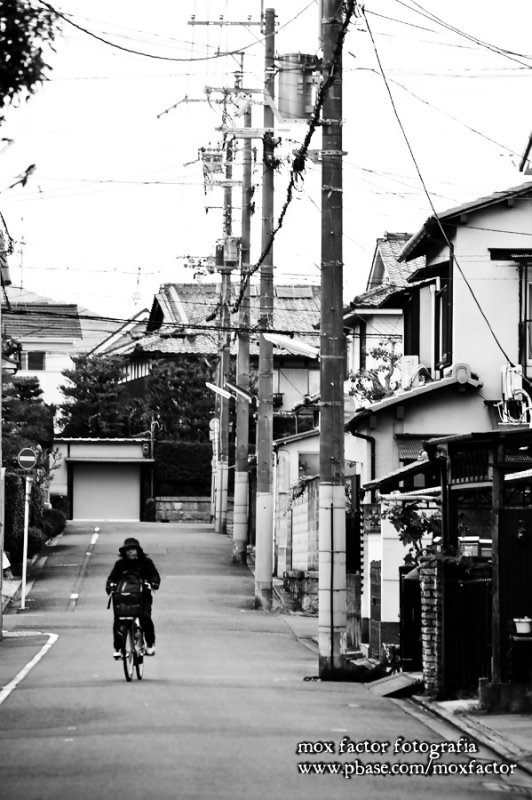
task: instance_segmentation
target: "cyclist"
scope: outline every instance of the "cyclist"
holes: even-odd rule
[[[155,630],[151,615],[152,601],[151,589],[158,590],[160,583],[160,575],[152,560],[145,554],[138,540],[134,538],[126,538],[122,547],[119,548],[120,557],[116,562],[107,579],[106,586],[106,591],[109,596],[125,573],[135,573],[144,581],[148,583],[150,587],[144,585],[143,594],[143,614],[140,620],[144,634],[146,646],[146,655],[155,656]],[[113,642],[114,648],[113,659],[121,658],[121,652],[122,640],[119,619],[115,616],[113,626]]]

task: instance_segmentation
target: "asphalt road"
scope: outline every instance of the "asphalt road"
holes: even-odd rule
[[[10,610],[3,622],[10,633],[42,632],[39,637],[21,637],[20,644],[36,654],[52,632],[59,638],[0,706],[0,797],[4,800],[115,800],[145,798],[181,800],[265,800],[343,798],[476,798],[497,797],[508,785],[504,777],[489,775],[360,775],[354,771],[372,765],[428,764],[429,753],[394,752],[395,743],[402,737],[401,751],[414,742],[430,743],[457,742],[461,733],[439,721],[428,725],[391,700],[374,696],[365,685],[317,682],[317,654],[296,639],[283,613],[267,614],[253,609],[253,577],[246,567],[231,565],[231,540],[200,526],[150,524],[127,525],[104,524],[91,552],[94,527],[73,523],[50,553],[29,594],[27,611]],[[112,661],[111,612],[106,610],[105,579],[116,557],[118,547],[127,534],[137,536],[162,573],[162,586],[155,598],[154,615],[157,632],[157,656],[146,660],[145,679],[126,684],[120,663]],[[464,764],[474,757],[479,763],[494,762],[497,757],[484,752],[443,755],[434,764]],[[302,774],[301,764],[324,764],[339,764],[340,774]],[[347,736],[353,747],[386,751],[339,753],[340,741]],[[522,776],[509,777],[510,785],[524,785]]]

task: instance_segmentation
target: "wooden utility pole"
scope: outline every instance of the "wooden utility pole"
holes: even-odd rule
[[[319,547],[319,674],[322,679],[330,678],[345,668],[347,622],[346,605],[346,541],[344,470],[344,376],[343,291],[342,112],[342,82],[341,55],[337,54],[334,79],[327,91],[322,110],[322,178],[320,390],[321,396],[320,431]],[[322,33],[324,71],[323,82],[329,77],[342,25],[342,0],[323,0]]]
[[[259,363],[257,441],[256,543],[255,586],[255,606],[266,610],[271,610],[273,585],[272,579],[273,567],[273,345],[260,334],[259,339]],[[267,129],[274,127],[274,115],[271,105],[265,104],[264,111],[263,168],[262,209],[262,250],[264,251],[272,235],[274,220],[274,139]],[[270,248],[262,263],[260,273],[260,325],[264,330],[273,327],[273,247]],[[267,7],[264,18],[265,56],[265,95],[274,98],[275,54],[275,10]]]
[[[249,402],[239,394],[236,399],[236,439],[235,462],[234,503],[233,532],[233,564],[247,564],[249,492],[249,469],[248,465],[249,445]],[[250,265],[250,239],[252,184],[252,141],[248,137],[243,144],[243,174],[242,197],[241,238],[241,271],[243,281],[245,271]],[[239,324],[237,370],[237,385],[243,389],[249,391],[249,374],[250,358],[249,354],[250,298],[249,281],[246,281],[244,291],[239,308]],[[250,129],[252,122],[252,108],[251,103],[247,106],[244,116],[244,126]]]

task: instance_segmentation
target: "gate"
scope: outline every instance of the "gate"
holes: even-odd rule
[[[444,612],[444,680],[448,691],[452,693],[459,691],[472,692],[477,691],[479,678],[489,678],[491,673],[491,606],[492,602],[491,581],[491,564],[487,563],[472,568],[466,575],[458,565],[447,565],[445,572],[443,614]]]
[[[403,566],[399,568],[400,582],[400,653],[402,669],[406,671],[422,671],[421,606],[421,590],[419,576],[416,570],[411,566]]]

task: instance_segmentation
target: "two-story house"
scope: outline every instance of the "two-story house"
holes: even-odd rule
[[[73,367],[72,356],[90,349],[117,326],[117,322],[99,317],[73,303],[63,303],[18,287],[9,286],[6,299],[2,306],[2,333],[20,344],[20,361],[17,372],[19,377],[37,377],[43,393],[43,402],[56,405],[65,401],[59,387],[66,381],[62,372]]]
[[[410,379],[389,396],[355,411],[346,425],[361,455],[362,484],[373,491],[365,494],[364,595],[362,601],[366,640],[373,634],[373,652],[379,652],[382,641],[393,641],[399,630],[399,569],[405,552],[388,520],[378,524],[378,510],[372,502],[374,489],[421,492],[440,483],[434,463],[423,457],[423,443],[434,437],[494,430],[499,421],[521,423],[527,407],[527,387],[532,374],[532,352],[529,335],[532,273],[530,267],[532,252],[526,245],[532,233],[532,182],[464,204],[429,218],[403,248],[398,259],[407,263],[422,257],[427,261],[410,274],[404,287],[395,295],[394,302],[403,306],[403,350],[410,363]]]

